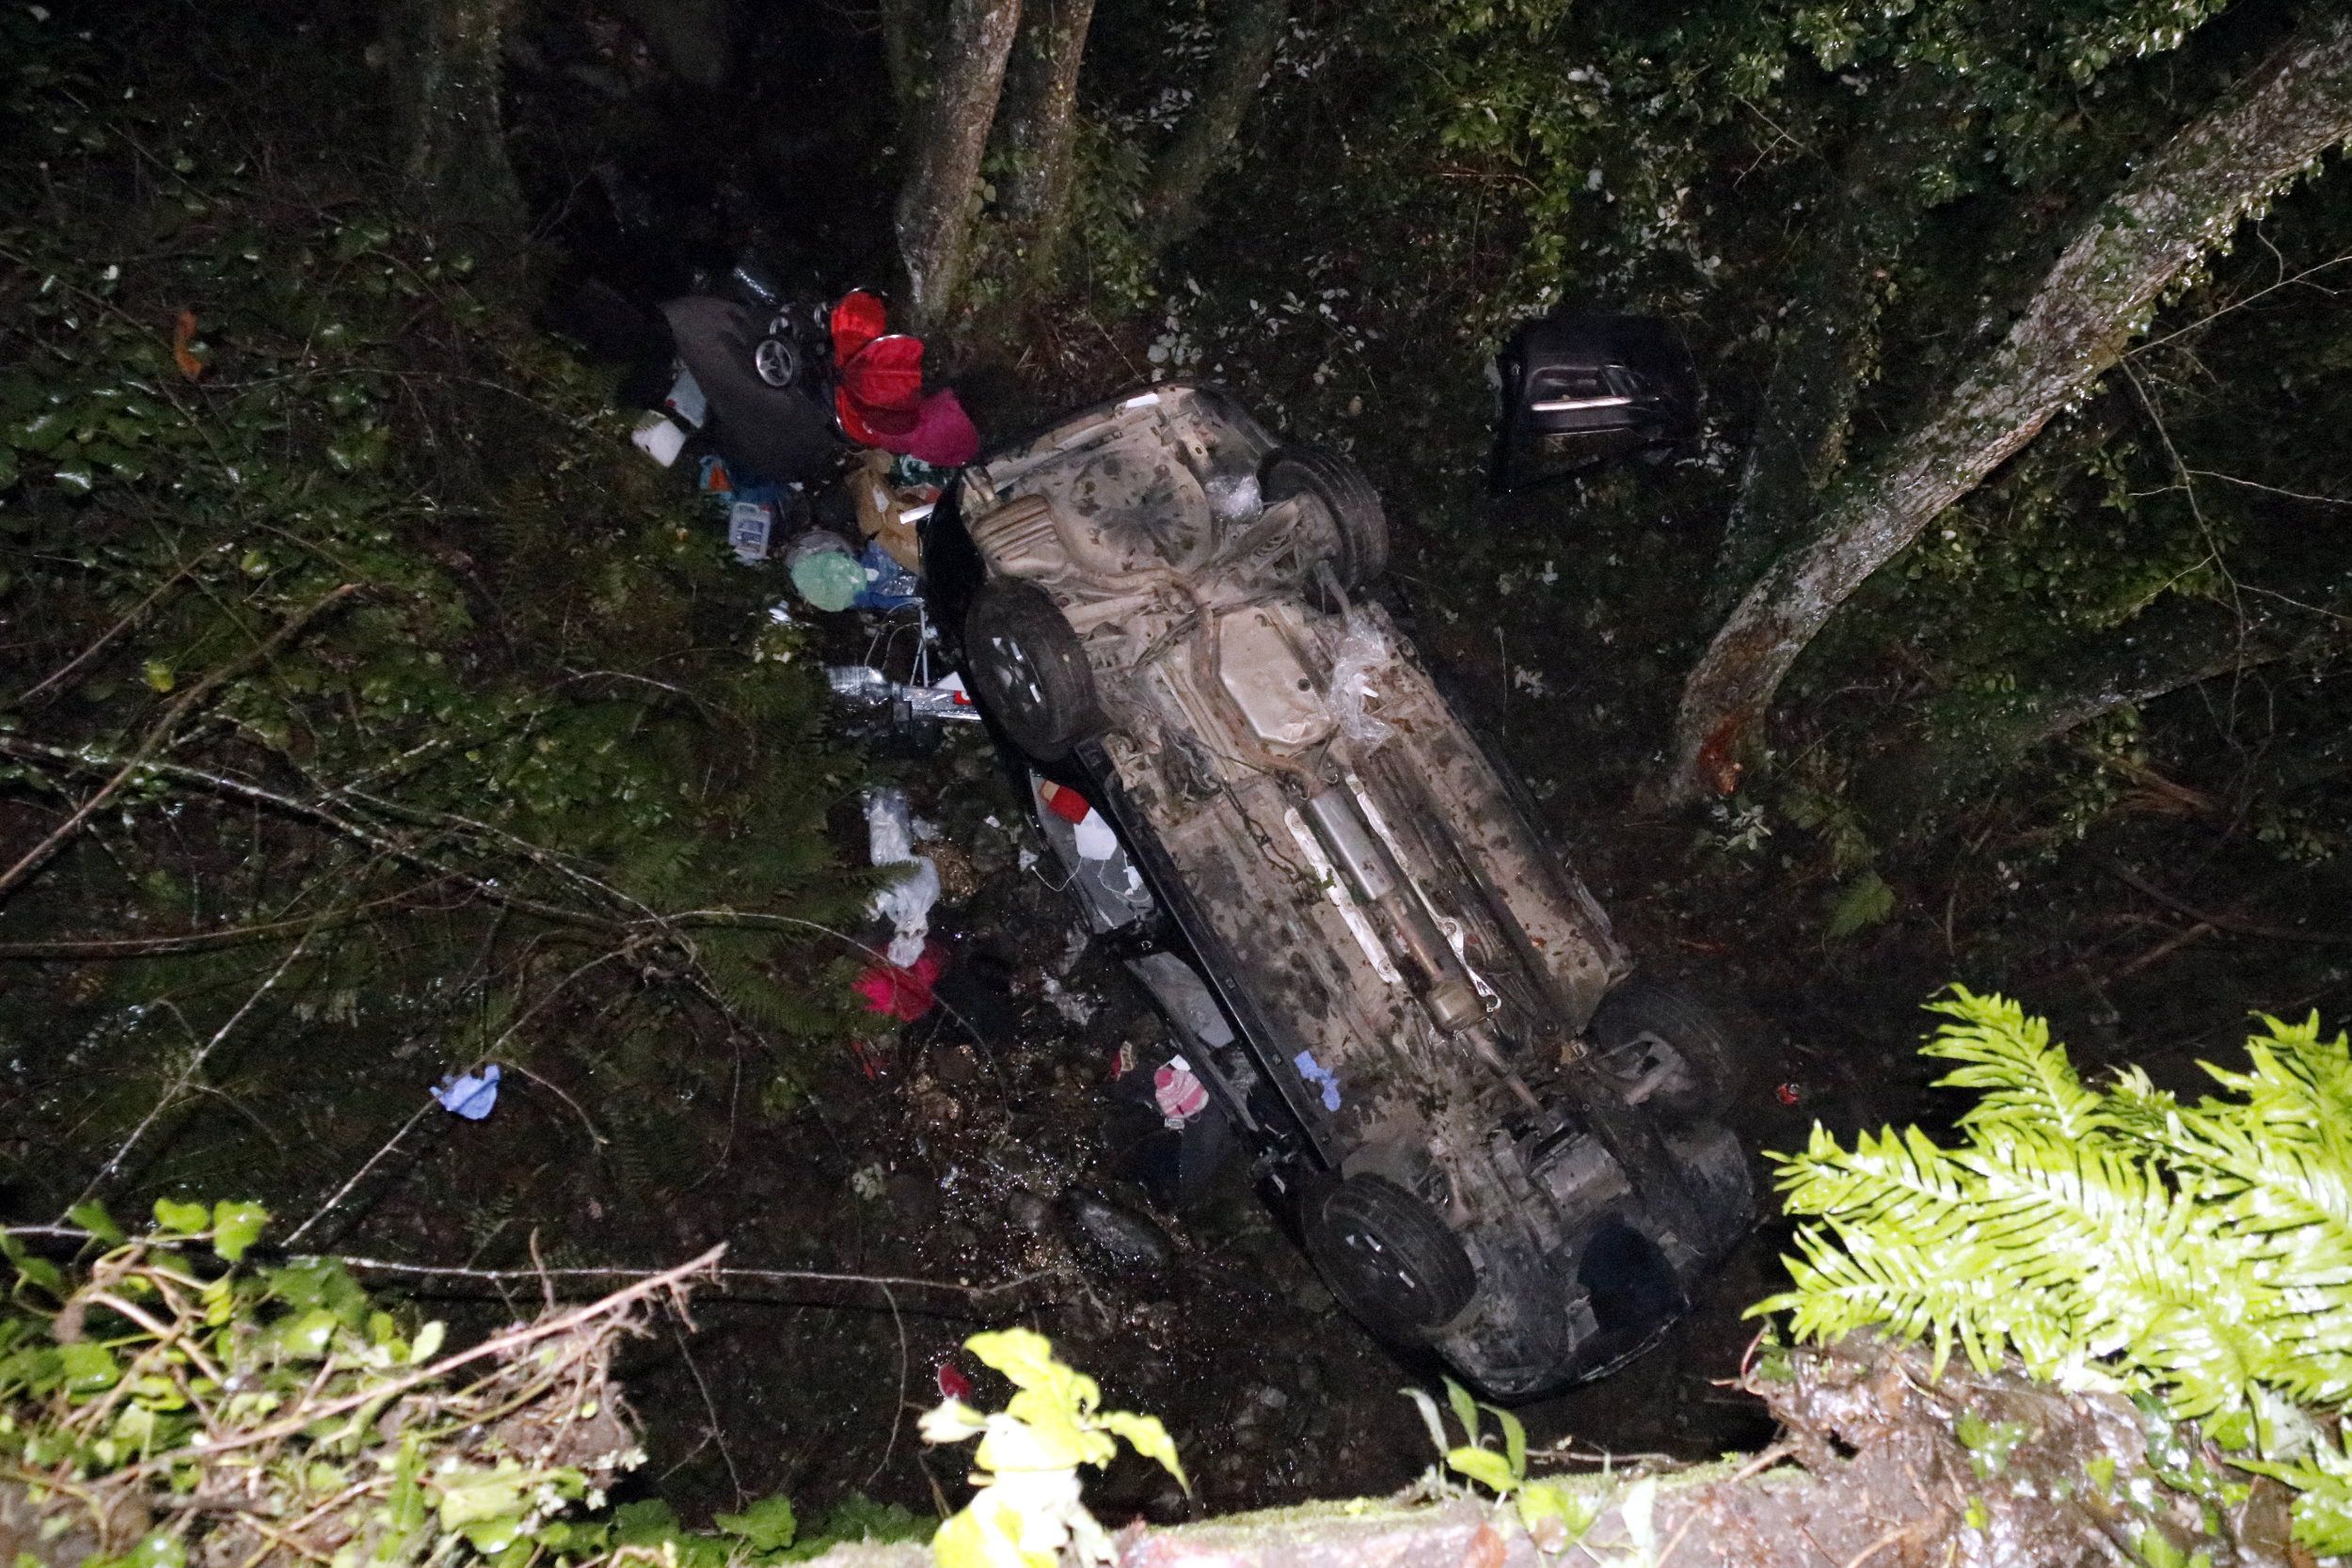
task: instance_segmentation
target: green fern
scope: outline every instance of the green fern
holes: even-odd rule
[[[1948,1017],[1922,1053],[1960,1064],[1938,1084],[1978,1091],[1957,1126],[1965,1142],[1947,1148],[1915,1128],[1857,1135],[1851,1149],[1817,1125],[1803,1154],[1776,1156],[1787,1212],[1803,1218],[1788,1264],[1794,1287],[1751,1310],[1788,1313],[1799,1338],[1823,1339],[1867,1327],[1931,1343],[1939,1373],[1955,1346],[1980,1370],[2012,1355],[2035,1375],[2072,1388],[2110,1388],[2160,1400],[2173,1419],[2196,1421],[2244,1464],[2297,1488],[2297,1534],[2325,1551],[2352,1547],[2352,1459],[2292,1407],[2333,1417],[2352,1399],[2352,1057],[2344,1036],[2322,1039],[2316,1015],[2300,1026],[2265,1018],[2243,1071],[2205,1067],[2224,1093],[2185,1106],[2134,1069],[2106,1086],[2086,1085],[2045,1025],[2012,1002],[1956,988],[1931,1008]]]

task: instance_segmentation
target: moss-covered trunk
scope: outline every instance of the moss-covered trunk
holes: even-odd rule
[[[1233,0],[1211,61],[1209,76],[1155,165],[1142,200],[1142,230],[1148,243],[1159,249],[1186,237],[1200,225],[1199,203],[1213,174],[1238,133],[1272,64],[1288,17],[1288,0]]]
[[[1009,71],[1001,135],[1007,166],[1001,187],[1003,209],[1014,227],[1020,281],[1027,293],[1050,287],[1069,223],[1078,81],[1096,0],[1029,0]]]
[[[401,136],[403,168],[434,215],[446,227],[469,233],[494,246],[518,246],[525,230],[523,204],[504,142],[501,99],[503,40],[513,0],[388,0],[386,29]]]

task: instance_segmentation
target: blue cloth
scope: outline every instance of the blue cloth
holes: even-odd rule
[[[1331,1071],[1319,1064],[1311,1052],[1302,1050],[1293,1058],[1293,1065],[1306,1082],[1320,1087],[1324,1108],[1329,1112],[1337,1112],[1342,1106],[1342,1098],[1338,1083]]]
[[[479,1121],[490,1115],[497,1099],[501,1069],[491,1063],[477,1074],[445,1077],[440,1085],[431,1091],[435,1099],[447,1110],[466,1119]]]

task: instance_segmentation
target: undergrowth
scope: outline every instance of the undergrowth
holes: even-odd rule
[[[858,916],[868,874],[835,863],[826,813],[857,785],[859,763],[826,743],[822,689],[792,631],[767,619],[782,581],[735,564],[668,478],[637,457],[596,380],[529,324],[516,266],[442,245],[400,202],[367,96],[335,103],[273,55],[258,21],[181,47],[133,30],[95,42],[19,6],[0,23],[0,607],[9,629],[0,667],[0,1183],[21,1212],[102,1193],[249,1190],[286,1212],[310,1212],[405,1123],[436,1076],[499,1058],[579,1101],[629,1104],[627,1129],[590,1128],[592,1148],[624,1182],[661,1182],[720,1155],[677,1112],[689,1101],[791,1106],[813,1042],[835,1039],[850,1018],[829,966],[851,957],[828,929]],[[249,92],[218,92],[216,53],[244,40]],[[362,1184],[326,1227],[363,1208],[379,1188]]]
[[[1923,1053],[1959,1065],[1940,1083],[1977,1093],[1949,1145],[1915,1128],[1857,1135],[1850,1148],[1818,1125],[1804,1152],[1780,1158],[1786,1210],[1800,1218],[1790,1289],[1753,1309],[1788,1312],[1798,1338],[1821,1340],[1868,1327],[1931,1343],[1939,1370],[1956,1348],[1980,1370],[2012,1355],[2033,1375],[2069,1388],[2119,1390],[2148,1402],[2170,1421],[2192,1422],[2240,1470],[2276,1477],[2294,1489],[2296,1536],[2322,1554],[2352,1551],[2352,1452],[2341,1431],[2352,1386],[2352,1058],[2345,1035],[2323,1038],[2316,1014],[2299,1025],[2265,1018],[2243,1069],[2205,1067],[2222,1092],[2190,1101],[2158,1088],[2138,1069],[2087,1085],[2044,1024],[2010,1001],[1957,989],[1933,1007],[1948,1019]]]
[[[557,1565],[644,1561],[681,1568],[764,1568],[814,1556],[839,1540],[922,1540],[930,1528],[901,1509],[849,1497],[816,1528],[803,1528],[786,1497],[763,1497],[695,1532],[659,1497],[610,1504],[644,1457],[611,1366],[616,1347],[665,1311],[679,1314],[707,1256],[583,1306],[558,1306],[472,1346],[452,1348],[443,1326],[380,1305],[332,1259],[248,1257],[267,1219],[257,1204],[160,1202],[146,1234],[129,1236],[97,1205],[75,1210],[88,1241],[67,1267],[0,1231],[14,1284],[0,1316],[0,1545],[12,1562],[84,1563],[89,1568],[278,1568],[282,1565]]]

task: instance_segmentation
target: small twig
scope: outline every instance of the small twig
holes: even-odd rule
[[[170,737],[183,719],[218,688],[255,664],[266,661],[297,637],[315,618],[358,591],[358,584],[345,583],[293,616],[261,644],[206,675],[171,703],[142,737],[118,770],[62,823],[0,876],[0,898],[4,896],[41,864],[86,823]]]
[[[727,1470],[735,1494],[737,1510],[744,1508],[748,1499],[739,1473],[723,1435],[723,1425],[713,1400],[682,1332],[673,1323],[671,1331],[684,1363],[702,1401],[707,1415],[706,1443],[715,1443]],[[696,1451],[704,1445],[697,1445]]]
[[[334,1211],[375,1165],[389,1154],[426,1114],[437,1106],[437,1101],[428,1097],[426,1101],[316,1211],[288,1236],[284,1244],[291,1248],[322,1219]]]
[[[2352,945],[2352,933],[2315,932],[2271,926],[2202,911],[2165,891],[2118,863],[2109,863],[2109,872],[2137,891],[2200,924],[2216,929],[2272,940],[2325,945]]]
[[[8,705],[21,708],[29,705],[43,693],[65,680],[103,649],[118,636],[135,623],[159,599],[195,568],[196,562],[183,566],[143,598],[94,641],[64,665],[30,688]]]
[[[904,1324],[896,1298],[886,1284],[880,1288],[889,1306],[897,1335],[898,1359],[898,1383],[897,1395],[893,1402],[893,1419],[883,1453],[864,1484],[869,1490],[882,1473],[895,1450],[896,1440],[901,1427],[907,1401],[908,1345]]]
[[[387,1402],[412,1389],[443,1379],[457,1369],[488,1358],[506,1355],[545,1339],[566,1334],[600,1317],[617,1315],[623,1308],[665,1291],[680,1296],[689,1278],[711,1271],[727,1247],[723,1242],[683,1263],[639,1279],[636,1283],[574,1310],[511,1330],[385,1383],[314,1406],[307,1400],[298,1402],[294,1415],[246,1432],[216,1435],[207,1447],[208,1461],[223,1452],[282,1440],[314,1425],[379,1402]],[[117,1473],[126,1479],[141,1478],[166,1460],[154,1459]]]
[[[277,968],[245,1001],[195,1054],[176,1080],[138,1123],[128,1137],[85,1188],[75,1202],[87,1201],[108,1182],[157,1118],[181,1098],[211,1054],[262,999],[271,992],[306,950],[315,931],[305,931]]]
[[[487,1270],[455,1266],[423,1264],[340,1255],[334,1259],[349,1269],[399,1276],[474,1280],[485,1283],[551,1279],[605,1280],[643,1280],[661,1276],[649,1271],[622,1267],[564,1267],[543,1270],[526,1269]],[[731,1267],[710,1269],[708,1278],[722,1286],[730,1281],[763,1282],[814,1282],[932,1290],[979,1298],[1004,1293],[1043,1276],[1042,1271],[1026,1274],[993,1285],[977,1286],[930,1278],[759,1268]]]

